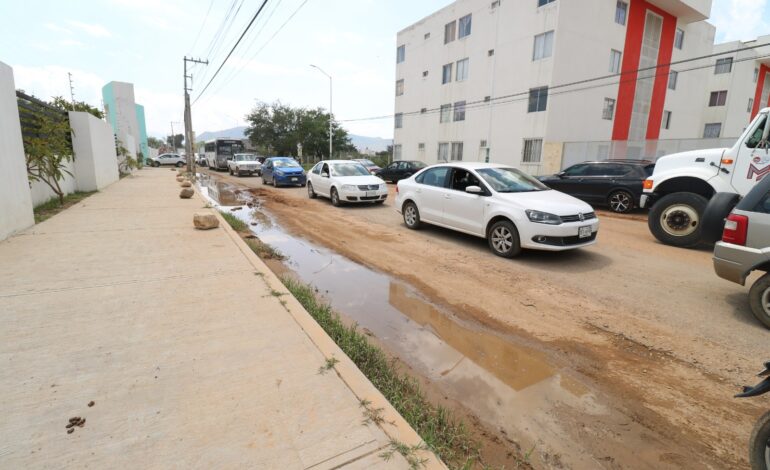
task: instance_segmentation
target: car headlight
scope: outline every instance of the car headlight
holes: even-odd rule
[[[379,187],[380,190],[387,190],[387,185],[385,184],[380,184]]]
[[[284,176],[284,173],[281,171],[276,171],[273,173],[277,176]]]
[[[533,210],[526,210],[525,212],[527,216],[531,222],[538,223],[554,225],[560,225],[562,221],[560,216],[544,212]]]
[[[347,184],[345,184],[341,186],[341,189],[344,191],[353,191],[357,189],[355,185]]]

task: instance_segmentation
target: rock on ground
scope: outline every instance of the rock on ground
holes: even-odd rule
[[[181,191],[179,195],[179,197],[183,199],[187,199],[191,198],[194,194],[194,190],[192,188],[188,187],[184,187]]]
[[[219,221],[214,214],[194,214],[194,220],[193,220],[195,228],[201,230],[207,230],[217,228],[219,225]]]

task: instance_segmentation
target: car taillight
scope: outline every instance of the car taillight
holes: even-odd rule
[[[748,224],[749,220],[747,216],[734,214],[730,214],[727,218],[725,223],[722,240],[724,242],[739,245],[745,245],[747,236]]]
[[[643,189],[644,189],[648,190],[653,188],[654,182],[654,181],[650,179],[646,179],[643,183]]]

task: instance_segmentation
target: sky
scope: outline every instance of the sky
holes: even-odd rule
[[[14,67],[16,87],[44,99],[59,95],[69,98],[68,71],[72,74],[75,97],[100,108],[102,86],[112,80],[134,83],[137,103],[144,104],[149,134],[160,137],[182,128],[183,106],[183,56],[209,59],[209,66],[195,65],[187,72],[193,75],[192,99],[196,99],[261,4],[263,0],[5,0],[0,3],[0,17],[5,20],[0,33],[0,60]],[[329,108],[329,79],[309,64],[315,64],[333,77],[333,112],[339,120],[393,114],[394,102],[396,32],[452,2],[448,0],[269,0],[259,17],[218,75],[192,108],[195,133],[246,125],[245,116],[257,101],[271,102],[278,100],[289,105]],[[717,42],[754,39],[759,35],[770,34],[770,0],[713,0],[710,22],[717,27]],[[392,138],[393,119],[343,123],[352,134]],[[231,6],[241,7],[234,20],[216,36]]]

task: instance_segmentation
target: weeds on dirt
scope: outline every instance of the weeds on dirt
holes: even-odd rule
[[[373,408],[370,401],[364,399],[359,402],[359,405],[364,408],[363,415],[364,417],[363,424],[368,424],[372,423],[378,425],[380,425],[386,422],[383,415],[384,408]],[[395,422],[391,421],[388,421],[388,424],[395,426]]]
[[[431,450],[451,468],[471,468],[481,464],[479,445],[471,436],[464,424],[445,408],[429,402],[415,379],[398,371],[395,365],[380,348],[371,344],[364,333],[359,332],[356,326],[346,326],[331,307],[317,298],[313,288],[288,277],[283,277],[282,282],[333,340],[416,431]],[[390,449],[394,452],[405,449],[398,447]]]
[[[252,250],[256,254],[261,258],[264,259],[285,260],[285,256],[277,250],[269,245],[262,242],[258,239],[253,238],[245,240],[247,244]]]
[[[35,223],[39,223],[52,217],[67,208],[81,201],[97,191],[93,191],[91,192],[77,192],[64,196],[64,200],[62,204],[57,196],[39,205],[33,209],[34,215]]]
[[[379,455],[382,458],[386,461],[389,461],[395,453],[401,454],[409,464],[411,470],[415,470],[426,467],[425,466],[427,459],[419,457],[418,452],[422,450],[428,450],[422,443],[413,447],[396,440],[390,440],[390,448]]]
[[[326,373],[328,371],[334,368],[334,367],[339,361],[337,358],[333,357],[329,358],[325,358],[325,363],[323,366],[319,367],[319,369],[318,373],[322,375]]]
[[[248,225],[242,221],[234,215],[228,212],[221,211],[219,211],[222,216],[235,231],[239,232],[243,232],[248,230]]]

